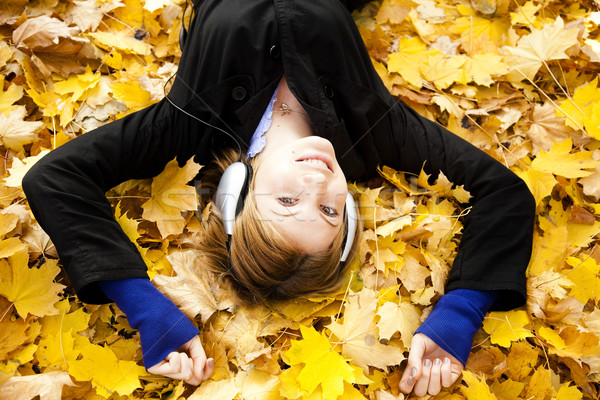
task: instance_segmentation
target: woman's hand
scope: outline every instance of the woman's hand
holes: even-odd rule
[[[212,375],[214,367],[214,360],[211,358],[207,359],[199,337],[195,335],[193,338],[181,346],[177,351],[169,353],[164,360],[147,369],[149,373],[165,376],[170,378],[182,380],[191,385],[197,386]]]
[[[431,395],[435,395],[439,393],[442,387],[449,387],[456,381],[461,374],[463,366],[457,359],[437,345],[433,340],[421,333],[417,333],[413,337],[407,365],[399,385],[400,390],[405,393],[409,393],[414,389],[415,396],[423,396],[428,393]]]

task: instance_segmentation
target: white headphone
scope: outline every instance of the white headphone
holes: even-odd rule
[[[250,178],[252,175],[252,169],[250,165],[239,161],[232,164],[224,171],[213,199],[214,204],[220,212],[226,233],[231,237],[236,216],[241,212],[248,190]],[[347,222],[347,231],[340,263],[346,262],[352,248],[357,228],[357,216],[354,199],[350,193],[348,193],[345,204],[344,216]]]

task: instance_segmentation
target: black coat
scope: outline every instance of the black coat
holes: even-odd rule
[[[245,148],[284,71],[290,89],[306,109],[318,133],[332,142],[339,162],[348,180],[363,180],[376,175],[378,166],[386,165],[401,171],[418,173],[425,162],[425,170],[436,175],[440,170],[455,184],[464,186],[472,195],[472,210],[466,218],[463,237],[447,283],[447,289],[463,288],[502,291],[494,309],[507,309],[522,305],[526,296],[525,271],[530,257],[535,204],[524,182],[495,160],[437,124],[427,120],[390,95],[376,73],[350,14],[338,0],[292,1],[207,0],[198,6],[188,34],[179,68],[169,98],[189,113],[234,133]],[[55,244],[72,283],[82,301],[94,303],[108,301],[94,283],[100,280],[146,277],[146,268],[138,252],[116,222],[103,193],[126,179],[154,177],[175,155],[182,162],[194,155],[200,164],[207,164],[216,149],[236,146],[227,136],[188,117],[164,101],[88,133],[56,149],[37,163],[24,178],[23,186],[34,213]]]

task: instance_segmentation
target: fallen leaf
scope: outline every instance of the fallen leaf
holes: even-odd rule
[[[40,400],[60,400],[62,397],[62,391],[64,386],[75,386],[68,373],[64,371],[53,371],[48,373],[16,377],[12,377],[0,387],[0,399],[5,400],[29,400],[39,395]]]

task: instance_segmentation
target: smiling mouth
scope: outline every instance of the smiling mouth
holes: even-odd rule
[[[296,162],[302,162],[322,168],[326,168],[327,169],[331,172],[333,172],[331,165],[329,160],[322,156],[312,155],[308,156],[302,157],[301,158],[296,160]]]

